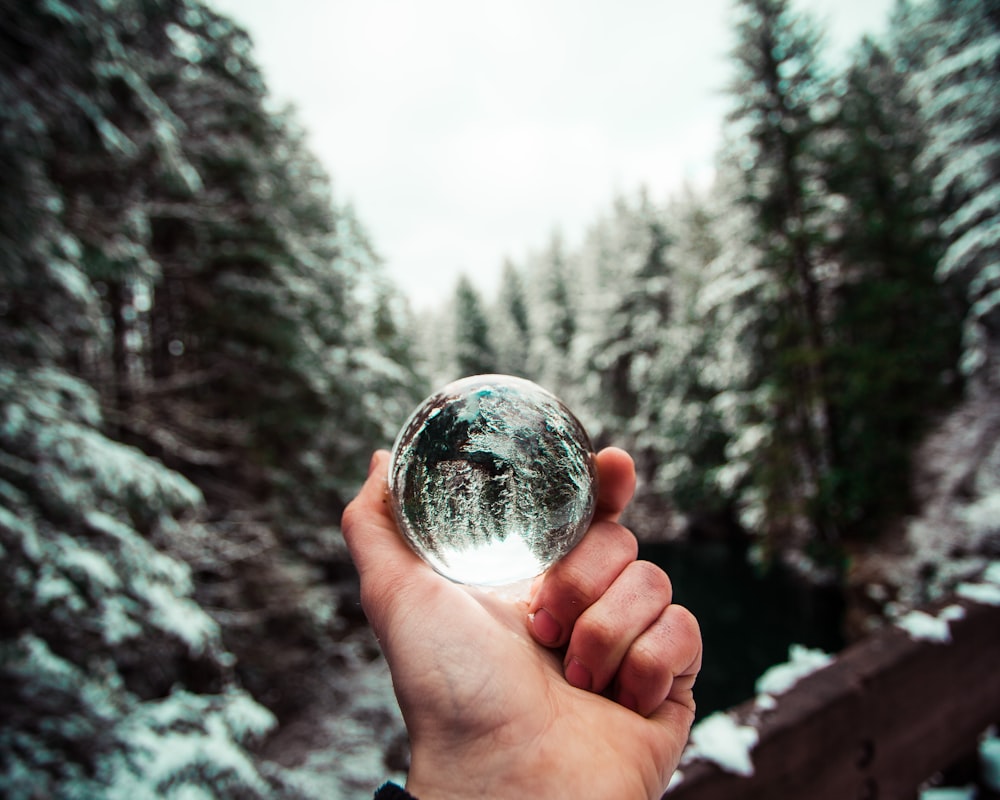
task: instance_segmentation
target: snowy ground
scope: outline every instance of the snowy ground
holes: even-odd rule
[[[990,561],[1000,558],[1000,405],[988,396],[973,397],[949,415],[924,443],[916,457],[915,493],[921,505],[920,513],[908,521],[898,534],[890,533],[865,551],[854,553],[849,582],[866,595],[871,607],[890,620],[906,610],[935,600],[983,570]],[[866,620],[870,627],[875,621],[874,614]]]
[[[292,782],[308,797],[317,800],[354,800],[372,795],[377,787],[388,779],[403,784],[408,760],[408,745],[404,725],[393,693],[387,665],[380,656],[372,660],[374,642],[354,641],[345,644],[346,665],[336,678],[336,690],[327,698],[321,698],[308,714],[284,726],[268,744],[265,756],[284,765],[289,771]]]

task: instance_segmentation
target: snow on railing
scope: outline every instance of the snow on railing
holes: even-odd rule
[[[995,737],[982,737],[1000,718],[1000,564],[993,564],[978,583],[962,584],[955,594],[923,609],[914,610],[835,657],[793,645],[788,663],[772,668],[757,682],[757,697],[729,711],[713,714],[696,725],[680,767],[663,800],[798,800],[841,800],[845,798],[917,798],[921,783],[979,748],[987,770],[1000,768],[988,759],[1000,748]]]

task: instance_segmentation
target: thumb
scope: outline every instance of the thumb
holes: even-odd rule
[[[400,587],[411,585],[426,572],[434,573],[405,542],[398,529],[390,508],[388,494],[388,451],[380,450],[373,454],[368,477],[357,496],[344,510],[341,525],[343,535],[361,579],[362,603],[373,627],[380,627],[378,622],[384,613],[388,613]]]

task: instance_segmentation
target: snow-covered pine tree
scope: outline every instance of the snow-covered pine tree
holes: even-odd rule
[[[623,198],[616,202],[613,215],[605,222],[603,255],[615,264],[619,275],[608,310],[588,324],[595,339],[588,356],[589,369],[597,374],[596,395],[590,399],[591,411],[602,420],[602,425],[615,431],[617,442],[630,449],[644,478],[648,478],[658,460],[656,444],[644,438],[659,421],[661,407],[650,387],[650,378],[663,354],[664,334],[671,322],[674,304],[672,280],[674,269],[669,260],[669,240],[661,212],[643,190],[633,203]]]
[[[358,363],[358,376],[362,389],[361,395],[368,406],[366,413],[380,429],[371,440],[388,447],[418,401],[430,391],[428,380],[430,359],[412,336],[418,325],[407,301],[386,278],[376,271],[371,278],[372,297],[368,304],[370,310],[360,306],[356,323],[361,324],[370,319],[370,329],[358,332],[363,343],[360,349],[354,351],[354,361]]]
[[[940,276],[965,288],[969,306],[964,332],[963,373],[974,377],[972,388],[994,394],[1000,385],[1000,181],[1000,13],[994,0],[928,0],[924,2],[902,4],[895,24],[895,51],[903,62],[929,128],[929,142],[921,160],[934,171],[934,191],[944,203],[948,216],[942,228],[947,245],[939,266]]]
[[[888,49],[918,104],[926,141],[917,165],[930,172],[935,204],[945,217],[939,229],[944,248],[938,266],[938,278],[964,295],[963,343],[959,368],[965,379],[965,397],[921,444],[914,482],[922,504],[918,515],[908,520],[904,545],[858,566],[865,579],[891,587],[899,602],[918,603],[952,590],[957,583],[976,575],[1000,552],[1000,413],[996,402],[1000,353],[997,335],[1000,292],[1000,180],[1000,135],[998,125],[1000,69],[1000,8],[994,0],[910,0],[898,3],[889,28]]]
[[[639,434],[642,447],[651,452],[651,470],[646,491],[661,503],[666,499],[689,531],[711,529],[729,532],[737,527],[733,517],[735,491],[721,489],[715,477],[727,463],[725,448],[728,441],[716,400],[737,389],[738,372],[727,369],[718,307],[702,304],[701,299],[720,254],[721,219],[732,211],[719,186],[702,196],[690,193],[670,203],[664,214],[666,231],[671,241],[670,256],[673,267],[670,284],[671,313],[659,334],[657,356],[651,363],[640,396],[640,415],[649,420],[648,427]]]
[[[829,323],[830,353],[829,396],[840,420],[838,451],[845,457],[833,478],[834,512],[840,528],[850,535],[876,536],[893,516],[912,509],[910,454],[935,412],[956,396],[954,370],[959,355],[961,303],[934,275],[943,244],[928,172],[917,164],[926,139],[917,107],[906,88],[906,77],[877,45],[867,40],[861,44],[844,79],[824,171],[830,197],[828,258],[837,270],[834,310]]]
[[[578,326],[576,309],[570,287],[572,268],[569,266],[562,235],[554,234],[546,255],[546,267],[544,277],[544,296],[549,309],[549,322],[544,330],[549,343],[556,354],[564,358],[570,354]]]
[[[503,266],[497,301],[492,309],[491,318],[496,346],[498,367],[501,372],[530,378],[534,375],[529,363],[529,356],[531,351],[532,329],[523,277],[511,260],[506,260]]]
[[[456,377],[497,372],[497,357],[492,340],[490,325],[479,292],[464,273],[459,279],[455,292],[455,363]]]
[[[828,86],[820,64],[820,39],[809,19],[792,11],[787,0],[740,0],[736,25],[737,42],[733,57],[739,73],[729,89],[736,105],[730,116],[739,144],[744,185],[742,202],[751,213],[753,224],[750,240],[773,291],[768,305],[757,314],[758,329],[746,345],[756,373],[754,382],[768,396],[754,427],[761,424],[767,432],[755,441],[754,482],[760,492],[766,530],[775,543],[834,545],[841,535],[832,506],[829,480],[840,464],[838,421],[828,395],[829,368],[826,323],[829,312],[829,298],[821,261],[823,198],[817,172],[818,119],[829,104]]]
[[[569,251],[561,233],[556,230],[542,251],[532,254],[526,261],[525,270],[531,325],[535,332],[530,360],[540,383],[572,406],[579,403],[578,393],[583,367],[579,362],[580,356],[578,345],[580,290],[578,279],[578,265]]]
[[[0,570],[3,634],[0,638],[0,677],[5,687],[0,707],[0,792],[6,798],[79,797],[133,798],[138,796],[237,798],[293,796],[274,774],[263,773],[248,749],[276,724],[273,716],[233,681],[232,656],[223,647],[218,626],[193,600],[190,568],[153,547],[151,542],[176,537],[208,539],[210,533],[191,518],[202,500],[194,485],[135,450],[105,437],[95,392],[55,364],[21,367],[5,362],[0,366]]]
[[[412,366],[394,360],[403,331],[374,330],[375,312],[395,306],[374,249],[351,208],[335,203],[329,181],[291,115],[267,110],[265,84],[253,61],[249,37],[232,22],[193,1],[165,29],[167,47],[149,64],[164,102],[181,125],[177,151],[197,177],[197,192],[160,173],[145,189],[152,253],[163,275],[148,288],[150,310],[136,309],[138,322],[151,332],[140,340],[140,354],[156,377],[137,386],[129,413],[122,416],[131,441],[191,478],[204,491],[222,546],[191,554],[206,578],[199,587],[206,603],[229,611],[228,641],[240,659],[239,672],[247,687],[285,716],[309,707],[336,667],[337,588],[330,586],[329,574],[338,574],[347,555],[336,526],[345,503],[364,476],[372,448],[387,445],[422,391]]]
[[[0,38],[0,237],[3,242],[0,301],[0,493],[4,686],[0,747],[0,779],[9,796],[281,796],[277,776],[265,777],[243,746],[273,725],[273,717],[239,688],[234,674],[285,714],[314,700],[317,687],[329,692],[335,668],[336,600],[328,575],[344,555],[336,527],[343,500],[361,478],[371,447],[386,443],[416,398],[412,368],[396,361],[399,331],[373,330],[374,310],[392,308],[390,287],[377,288],[378,260],[354,214],[333,204],[328,182],[288,117],[264,111],[265,91],[245,33],[195,0],[73,4],[43,1],[4,5]],[[195,594],[229,622],[223,631],[191,600]],[[165,554],[181,554],[197,567],[197,587],[188,568]],[[227,648],[248,657],[237,667]]]
[[[128,226],[131,194],[113,200],[102,216],[89,206],[103,198],[102,191],[75,191],[97,174],[133,173],[141,140],[160,148],[172,122],[157,103],[131,45],[144,23],[162,24],[163,6],[123,2],[113,14],[89,4],[25,3],[5,5],[0,51],[5,66],[0,75],[0,260],[0,340],[0,620],[0,792],[6,797],[268,797],[286,794],[278,783],[261,772],[245,746],[272,727],[274,717],[238,688],[216,624],[193,601],[190,569],[152,546],[167,538],[208,536],[193,517],[202,495],[190,482],[134,449],[109,439],[97,392],[81,376],[122,377],[102,367],[115,351],[114,300],[103,299],[91,275],[101,255],[106,278],[124,283],[150,266],[136,240],[143,225]],[[81,237],[77,225],[98,216],[100,224]],[[128,115],[114,100],[120,96],[131,98]],[[107,252],[99,247],[101,233],[111,233]]]
[[[152,285],[148,353],[162,379],[144,386],[142,417],[130,414],[139,444],[158,445],[165,460],[197,478],[212,500],[220,465],[225,464],[225,484],[231,484],[233,475],[259,499],[274,501],[274,515],[315,525],[334,517],[363,473],[367,450],[377,428],[354,377],[364,366],[350,363],[367,328],[353,323],[358,290],[378,263],[356,219],[333,203],[328,178],[304,145],[304,135],[287,114],[273,115],[264,108],[265,89],[245,33],[208,9],[192,5],[167,31],[171,47],[156,66],[164,99],[185,129],[178,148],[198,176],[200,191],[187,197],[168,179],[151,184],[147,203],[153,256],[162,266],[163,278]],[[207,449],[215,452],[208,464],[191,463],[186,457]],[[333,416],[343,425],[337,435],[322,426]],[[323,460],[341,465],[336,472],[318,466]]]
[[[706,226],[705,259],[700,280],[693,285],[693,311],[687,312],[699,331],[697,351],[704,355],[691,361],[698,392],[705,394],[704,419],[717,448],[721,446],[723,459],[717,462],[709,452],[701,463],[706,479],[698,492],[715,499],[711,505],[730,509],[745,530],[764,536],[767,519],[766,494],[758,472],[760,450],[776,435],[770,387],[761,381],[755,352],[766,325],[762,317],[779,299],[779,289],[764,265],[759,249],[753,245],[754,210],[742,201],[744,186],[742,148],[733,143],[721,159],[717,178],[706,203]],[[672,460],[680,471],[690,450],[681,444],[682,460]]]

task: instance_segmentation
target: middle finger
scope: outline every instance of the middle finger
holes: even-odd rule
[[[566,679],[575,686],[600,693],[610,684],[627,652],[637,638],[658,619],[671,602],[672,592],[670,581],[665,572],[648,561],[635,561],[627,566],[605,593],[580,616],[573,628],[564,663]]]
[[[626,567],[635,560],[637,553],[637,539],[626,529],[616,523],[601,521],[592,525],[585,537],[563,559],[552,566],[544,576],[529,605],[529,627],[535,639],[548,647],[561,647],[569,641],[570,633],[577,619],[607,590]]]

